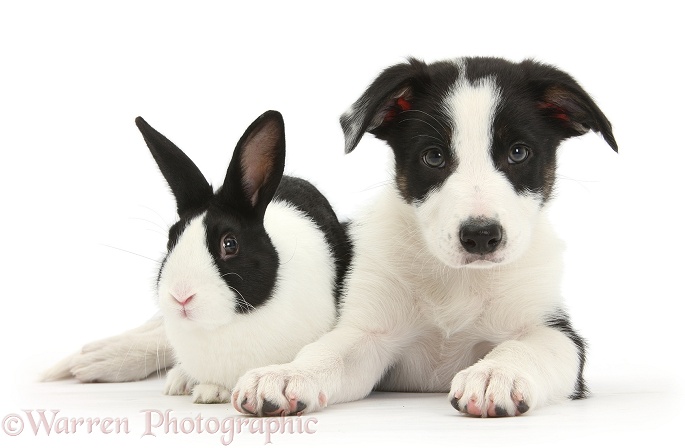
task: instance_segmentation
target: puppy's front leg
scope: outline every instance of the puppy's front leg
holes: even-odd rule
[[[294,414],[316,411],[332,403],[358,400],[368,395],[385,371],[392,363],[396,353],[390,349],[382,334],[377,334],[348,325],[340,325],[320,339],[304,347],[292,363],[258,368],[250,371],[240,378],[234,390],[232,399],[234,407],[241,412],[263,416],[267,415]]]
[[[541,325],[517,340],[510,340],[500,344],[481,360],[472,366],[458,373],[453,379],[450,393],[448,397],[455,408],[461,412],[477,416],[488,417],[520,415],[538,406],[570,397],[578,380],[580,364],[579,349],[569,336],[557,328]]]
[[[411,289],[391,270],[387,270],[390,261],[380,258],[377,251],[368,250],[360,252],[350,273],[338,323],[330,332],[325,334],[318,340],[302,348],[293,361],[286,364],[269,366],[252,370],[242,376],[233,390],[232,401],[237,411],[258,415],[295,414],[319,410],[329,404],[359,400],[367,395],[415,337],[416,332],[411,330],[417,312]],[[384,235],[401,233],[391,232],[384,227],[379,235],[371,234],[372,239],[380,238]],[[357,240],[357,244],[368,247],[373,245]]]

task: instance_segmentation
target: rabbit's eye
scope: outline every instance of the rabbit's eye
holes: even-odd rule
[[[234,236],[230,235],[224,235],[221,240],[221,258],[225,260],[233,257],[237,255],[239,246],[237,240]]]

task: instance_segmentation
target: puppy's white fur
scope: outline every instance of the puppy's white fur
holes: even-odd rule
[[[559,282],[561,242],[554,236],[544,213],[535,220],[535,239],[517,261],[490,269],[449,268],[425,249],[415,209],[404,202],[391,187],[367,212],[352,229],[356,246],[366,248],[356,254],[339,323],[332,331],[303,349],[291,364],[254,370],[238,381],[236,402],[253,399],[258,409],[264,399],[287,407],[286,397],[319,404],[306,410],[313,411],[325,404],[357,400],[367,395],[380,379],[378,389],[435,392],[451,391],[451,395],[475,396],[477,406],[487,413],[490,398],[498,405],[513,409],[512,394],[519,393],[531,407],[568,397],[573,390],[579,362],[576,348],[572,341],[558,331],[539,325],[540,321],[560,308]],[[286,394],[256,395],[256,387],[282,391]],[[484,356],[482,361],[454,378],[454,373],[467,368]],[[522,282],[527,278],[540,279],[535,282]],[[309,387],[297,389],[299,383]]]
[[[499,92],[491,79],[485,78],[473,83],[460,79],[444,102],[446,111],[456,124],[451,149],[459,161],[458,168],[422,201],[409,205],[391,185],[351,228],[355,253],[339,322],[331,332],[304,348],[291,363],[252,370],[239,380],[233,395],[234,407],[259,410],[266,401],[290,411],[297,400],[307,404],[307,411],[314,411],[328,404],[358,400],[374,389],[401,391],[446,392],[471,414],[494,415],[504,412],[511,415],[568,397],[573,393],[580,362],[576,345],[562,332],[544,325],[545,320],[563,309],[559,290],[562,245],[551,229],[539,196],[517,192],[503,174],[495,169],[490,154],[493,116],[499,101]],[[461,247],[458,231],[461,223],[472,217],[487,217],[501,222],[507,240],[494,252],[475,259]]]

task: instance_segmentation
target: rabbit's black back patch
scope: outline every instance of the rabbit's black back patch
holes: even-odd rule
[[[338,302],[343,289],[345,278],[349,268],[353,253],[353,244],[347,232],[345,225],[341,224],[328,200],[319,190],[306,180],[288,176],[284,176],[277,190],[274,198],[291,204],[311,218],[324,235],[330,251],[334,258],[336,271],[335,284],[335,297]]]

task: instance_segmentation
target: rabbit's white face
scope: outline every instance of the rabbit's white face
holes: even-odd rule
[[[180,323],[186,322],[190,325],[198,325],[210,328],[216,327],[230,323],[236,314],[235,309],[240,297],[223,279],[206,245],[207,238],[204,220],[206,212],[191,220],[183,231],[174,247],[170,251],[161,269],[158,286],[159,305],[166,319]]]

